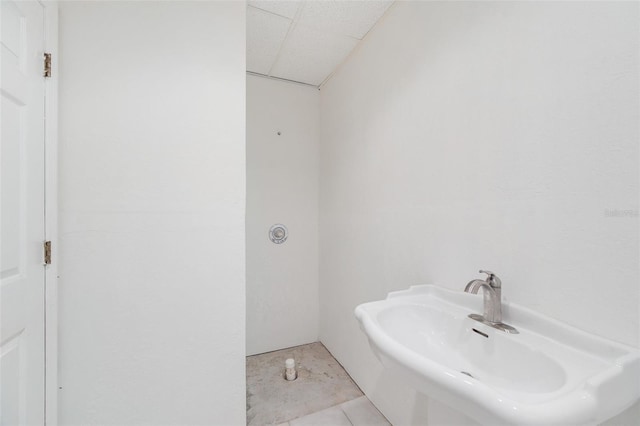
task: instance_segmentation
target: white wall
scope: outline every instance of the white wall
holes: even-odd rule
[[[455,424],[467,420],[441,415],[437,407],[384,372],[372,354],[352,312],[358,303],[384,298],[388,292],[427,282],[459,290],[483,268],[494,270],[502,279],[505,298],[609,339],[639,346],[639,196],[638,3],[582,2],[397,2],[321,92],[320,229],[320,339],[393,424]],[[630,217],[607,217],[607,210],[632,210]]]
[[[253,76],[247,76],[247,218],[246,223],[247,245],[247,355],[255,354],[317,341],[318,335],[318,153],[319,127],[319,92],[316,88]],[[289,237],[285,243],[278,245],[271,242],[268,237],[269,228],[276,223],[281,223],[288,227]]]
[[[60,203],[60,424],[190,424],[245,424],[245,274],[244,270],[245,124],[245,3],[239,2],[63,2],[60,11]]]

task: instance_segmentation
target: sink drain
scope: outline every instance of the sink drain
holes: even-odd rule
[[[466,371],[459,371],[463,374],[475,379],[475,377],[470,373]]]

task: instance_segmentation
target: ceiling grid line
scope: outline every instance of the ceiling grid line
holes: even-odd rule
[[[335,68],[317,87],[319,91],[339,70],[355,52],[359,49],[360,45],[359,43]],[[392,1],[385,11],[385,13],[369,28],[360,41],[364,40],[373,29],[387,16],[387,11],[396,3]]]
[[[304,7],[304,3],[300,2],[294,15],[289,26],[289,28],[285,37],[281,44],[277,54],[269,70],[268,76],[273,76],[272,74],[273,70],[276,65],[281,54],[284,46],[285,46],[290,35],[296,27],[298,18],[300,16],[301,12]],[[282,80],[298,81],[299,80],[285,79]]]
[[[249,0],[247,18],[247,71],[254,74],[303,83],[317,87],[325,84],[361,41],[385,13],[393,1],[388,0],[349,1],[345,0]]]
[[[264,78],[269,79],[275,80],[302,85],[315,88],[319,90],[319,86],[312,84],[294,80],[286,79],[259,73],[254,72],[250,71],[246,71],[247,74]]]
[[[289,17],[272,11],[267,10],[251,4],[247,4],[249,5],[247,6],[261,11],[267,13],[284,18],[289,19],[293,19]]]

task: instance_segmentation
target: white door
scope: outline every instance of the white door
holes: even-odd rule
[[[44,288],[45,272],[43,264],[44,215],[44,80],[43,76],[44,12],[42,5],[35,1],[22,1],[0,0],[1,27],[0,126],[0,343],[0,425],[44,425],[44,367],[45,363],[44,330]]]

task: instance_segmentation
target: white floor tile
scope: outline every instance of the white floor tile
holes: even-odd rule
[[[390,426],[390,424],[387,420],[365,396],[341,404],[341,407],[353,426]]]
[[[330,408],[290,421],[290,426],[351,426],[351,423],[345,414],[339,406],[335,406]]]

